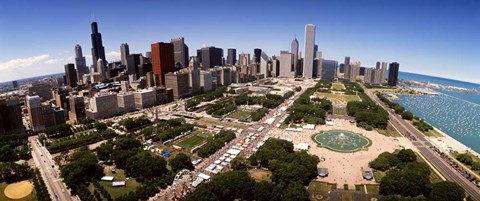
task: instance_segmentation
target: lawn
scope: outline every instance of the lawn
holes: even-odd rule
[[[104,168],[104,171],[105,175],[109,176],[113,176],[115,177],[114,181],[126,181],[126,186],[124,187],[112,187],[112,183],[111,182],[103,181],[99,181],[100,185],[102,185],[110,194],[113,199],[115,199],[121,196],[130,192],[134,192],[138,186],[142,185],[133,178],[130,178],[127,180],[124,170],[118,169],[116,169],[116,173],[114,175],[111,171],[110,166],[106,167],[108,168]],[[93,193],[94,186],[90,183],[88,187],[89,190]]]
[[[203,117],[204,118],[202,118],[196,121],[200,124],[218,125],[227,127],[231,127],[240,129],[244,129],[248,127],[246,125],[230,122],[225,122],[219,121],[215,119]]]
[[[442,134],[437,131],[433,129],[434,130],[430,130],[426,132],[418,131],[420,132],[426,136],[431,137],[445,137]],[[414,121],[418,121],[417,120],[409,121],[407,120],[405,121],[412,125],[414,128],[418,130],[414,125],[413,125]]]
[[[226,116],[229,118],[238,119],[236,120],[247,122],[249,117],[250,117],[251,112],[246,110],[239,109],[233,112]]]
[[[187,149],[190,149],[200,144],[206,140],[207,139],[196,134],[193,134],[189,136],[186,139],[181,141],[177,143],[177,145]]]
[[[10,199],[5,196],[4,192],[5,188],[9,185],[5,182],[1,182],[3,183],[0,183],[0,200],[3,201],[33,201],[37,200],[36,197],[36,192],[34,188],[32,192],[30,195],[29,195],[23,198],[19,199]]]
[[[376,129],[377,131],[378,132],[383,135],[391,137],[402,137],[402,135],[395,129],[391,123],[388,123],[387,128],[385,130],[381,129]]]
[[[364,194],[378,194],[379,192],[379,184],[361,184],[359,185],[355,185],[356,190]],[[366,193],[365,191],[365,186],[367,191]]]
[[[311,190],[325,191],[326,192],[333,190],[337,188],[336,186],[337,186],[336,184],[324,182],[318,181],[313,181],[308,185],[308,189]]]
[[[345,85],[342,83],[332,83],[332,89],[338,91],[345,90]]]
[[[333,102],[334,103],[347,103],[353,101],[360,101],[360,97],[356,95],[335,94],[332,93],[316,93],[316,96],[319,97],[324,97]]]
[[[249,172],[251,177],[257,181],[263,181],[272,182],[271,178],[272,174],[271,171],[259,169],[252,169],[247,172]]]
[[[333,107],[333,114],[338,115],[347,115],[347,112],[345,108],[343,107],[344,108],[339,108],[335,107],[334,109]]]
[[[384,177],[386,173],[385,172],[373,169],[372,170],[373,174],[376,182],[379,183],[383,177]]]

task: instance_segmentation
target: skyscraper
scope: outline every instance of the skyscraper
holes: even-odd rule
[[[79,81],[83,80],[83,75],[87,74],[88,72],[88,68],[86,65],[86,61],[84,56],[83,55],[81,46],[78,43],[75,47],[75,65],[77,72],[77,81]]]
[[[103,61],[100,57],[100,59],[98,59],[97,63],[96,67],[97,65],[97,73],[99,74],[101,78],[100,78],[101,80],[99,81],[104,81],[106,78],[105,66],[104,63],[105,65],[104,59]]]
[[[336,70],[338,66],[338,62],[334,60],[322,60],[322,64],[321,62],[322,67],[320,73],[321,79],[324,80],[334,80],[336,76]]]
[[[140,54],[131,54],[127,56],[127,60],[126,64],[127,68],[127,73],[130,75],[134,75],[134,79],[137,79],[142,76],[139,73],[140,58]]]
[[[212,47],[205,47],[201,49],[201,54],[202,60],[201,58],[202,68],[204,70],[218,66],[222,65],[223,49],[210,46]]]
[[[160,86],[164,86],[165,84],[164,74],[171,72],[174,72],[174,50],[173,45],[172,43],[168,43],[158,42],[160,43],[155,43],[151,44],[151,53],[152,69],[156,79],[156,85]]]
[[[65,75],[66,79],[65,81],[66,85],[70,86],[71,87],[76,87],[77,85],[77,75],[75,69],[74,64],[70,63],[64,65],[65,71]]]
[[[390,63],[388,71],[388,85],[391,86],[396,86],[398,81],[399,63],[395,62],[391,63]]]
[[[21,103],[18,97],[10,97],[6,98],[0,98],[0,134],[4,133],[22,131],[24,128],[22,120],[22,114]]]
[[[386,74],[388,63],[386,62],[382,62],[381,65],[381,84],[386,83]]]
[[[344,66],[344,77],[345,79],[349,79],[351,69],[350,66],[350,57],[346,56],[348,57],[345,57]]]
[[[254,62],[258,64],[260,63],[262,50],[258,48],[255,48],[254,51]]]
[[[200,73],[199,64],[196,56],[192,56],[190,60],[190,64],[188,65],[193,69],[191,69],[189,82],[190,86],[192,89],[192,95],[195,95],[200,93],[201,92],[200,83]]]
[[[228,65],[235,65],[237,61],[236,60],[236,49],[228,49],[227,62]]]
[[[280,62],[280,70],[279,75],[280,77],[293,78],[295,77],[295,72],[296,71],[292,70],[293,66],[292,60],[293,58],[293,54],[288,52],[289,51],[281,51],[280,54],[279,58]]]
[[[303,77],[306,78],[312,78],[313,76],[313,63],[315,54],[314,50],[315,40],[315,25],[311,24],[307,24],[305,27],[305,31],[304,48],[305,48],[304,52],[305,56],[304,55],[303,72]]]
[[[97,67],[97,62],[100,58],[104,62],[104,66],[106,66],[105,50],[104,49],[102,41],[101,33],[98,32],[97,22],[95,21],[94,20],[91,24],[92,34],[91,33],[92,49],[92,57],[93,65],[96,69]]]
[[[246,66],[250,64],[250,54],[246,53],[241,52],[243,53],[239,54],[239,64],[242,66]]]
[[[297,75],[300,71],[299,69],[297,73],[298,64],[299,48],[299,43],[296,37],[292,40],[291,46],[291,50],[292,58],[293,68]],[[282,65],[281,63],[280,65]]]
[[[121,62],[123,65],[127,65],[127,57],[130,53],[129,52],[129,45],[126,43],[122,43],[120,47],[121,58]]]
[[[184,42],[184,38],[182,37],[178,37],[180,38],[173,38],[171,39],[171,43],[173,43],[174,49],[174,63],[176,68],[187,67],[189,63],[188,64],[189,55],[188,51],[188,47]]]
[[[263,74],[265,78],[270,77],[271,77],[271,75],[268,69],[269,61],[270,63],[268,55],[263,51],[262,52],[260,60],[260,74]]]

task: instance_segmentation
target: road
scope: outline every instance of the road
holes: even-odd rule
[[[442,158],[431,149],[429,147],[433,145],[426,139],[424,135],[413,126],[405,121],[398,115],[397,115],[384,105],[382,101],[375,95],[373,90],[366,90],[367,95],[373,100],[387,111],[389,112],[389,118],[394,127],[398,129],[402,135],[407,136],[410,134],[416,137],[416,140],[410,140],[419,151],[428,161],[431,164],[444,176],[447,180],[452,181],[458,184],[464,188],[467,194],[471,196],[473,200],[480,201],[480,191],[476,185],[469,181],[453,168]]]
[[[39,169],[41,173],[52,199],[53,200],[66,201],[70,201],[77,200],[76,198],[71,196],[65,185],[59,175],[58,166],[56,166],[49,152],[42,146],[40,146],[36,136],[33,136],[28,139],[31,145],[32,150],[31,153],[36,165]]]

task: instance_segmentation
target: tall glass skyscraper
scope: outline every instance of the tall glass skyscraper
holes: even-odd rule
[[[297,70],[299,49],[299,43],[296,37],[292,40],[291,47],[291,51],[293,63],[293,69],[289,70],[292,71],[300,71],[298,70]],[[298,72],[297,74],[299,74]]]
[[[95,69],[97,68],[97,63],[98,59],[103,59],[101,60],[105,63],[104,64],[103,66],[106,66],[105,50],[104,49],[102,41],[101,33],[98,32],[97,22],[95,21],[93,21],[91,25],[92,31],[91,37],[92,45],[92,58],[93,62],[92,62]]]
[[[304,52],[305,56],[304,55],[303,72],[303,77],[306,78],[312,78],[313,76],[313,68],[315,52],[314,53],[315,39],[315,25],[311,24],[307,24],[305,27],[305,36],[304,40],[305,44],[304,47],[305,48]]]
[[[86,65],[86,60],[84,56],[83,55],[81,46],[78,43],[75,47],[75,65],[77,72],[77,79],[79,82],[83,79],[83,75],[88,73],[88,68]]]

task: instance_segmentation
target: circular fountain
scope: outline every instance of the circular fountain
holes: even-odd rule
[[[320,133],[313,136],[313,140],[321,146],[334,151],[347,153],[359,151],[366,148],[371,145],[371,140],[361,135],[348,131],[326,131],[321,133]]]

